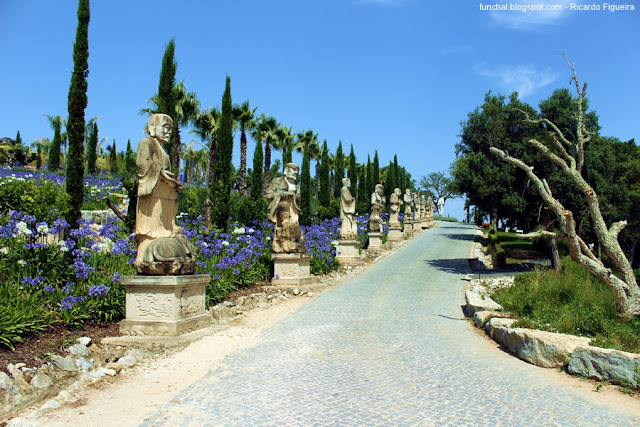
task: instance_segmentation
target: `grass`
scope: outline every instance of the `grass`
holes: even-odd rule
[[[593,338],[592,345],[636,353],[640,353],[640,319],[633,319],[625,323],[618,319],[614,297],[607,285],[589,273],[566,256],[563,260],[563,271],[559,272],[539,268],[531,272],[517,275],[513,287],[497,291],[491,297],[506,310],[517,314],[518,318],[517,326],[589,337]]]
[[[505,250],[509,249],[531,251],[536,251],[536,247],[534,245],[536,239],[524,239],[516,237],[516,233],[500,231],[498,231],[497,236],[500,243]]]
[[[458,219],[454,217],[440,216],[434,216],[434,220],[437,220],[451,222],[458,222]]]

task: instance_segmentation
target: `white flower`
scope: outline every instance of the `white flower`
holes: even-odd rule
[[[256,231],[252,228],[249,228],[247,231],[248,234],[252,234]]]
[[[7,255],[9,251],[9,248],[5,247],[1,247],[3,248],[0,248],[0,254],[5,255]]]
[[[59,248],[61,252],[68,252],[69,250],[69,249],[64,241],[60,241],[58,244]]]
[[[17,223],[16,228],[17,228],[20,235],[30,235],[33,233],[32,232],[28,227],[26,223],[22,221],[21,221]]]
[[[222,242],[222,245],[225,246],[229,246],[229,242],[225,240],[225,241]]]
[[[337,247],[339,244],[340,243],[336,240],[335,240],[331,242],[331,245],[335,247]]]
[[[270,236],[266,236],[266,240],[269,241],[271,240],[271,237]]]
[[[49,232],[49,228],[46,224],[42,224],[37,227],[37,232],[41,234],[48,234]]]
[[[233,232],[231,233],[236,234],[241,234],[239,235],[245,234],[245,228],[243,227],[237,227],[239,228],[234,228]]]
[[[21,266],[25,266],[27,264],[26,261],[21,259],[22,260],[18,260],[17,263]]]

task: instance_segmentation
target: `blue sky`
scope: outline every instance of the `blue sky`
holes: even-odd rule
[[[347,152],[352,143],[359,163],[378,150],[381,166],[387,165],[395,153],[415,179],[434,171],[446,171],[455,158],[454,147],[467,114],[482,103],[486,91],[507,94],[517,90],[523,100],[535,106],[558,88],[569,87],[569,69],[559,52],[566,51],[583,81],[589,83],[590,106],[598,112],[603,135],[640,140],[640,124],[637,99],[640,94],[640,2],[627,0],[636,10],[611,12],[603,8],[604,2],[595,0],[601,11],[576,11],[568,0],[493,2],[470,0],[279,0],[192,1],[91,0],[88,108],[85,117],[99,116],[100,137],[116,140],[118,150],[124,150],[128,138],[135,147],[142,137],[145,117],[138,114],[157,89],[162,57],[167,41],[175,36],[178,81],[184,80],[189,91],[195,91],[203,107],[220,106],[226,74],[230,76],[233,102],[249,101],[261,113],[272,115],[295,132],[311,129],[335,151],[340,139]],[[43,114],[67,116],[67,100],[77,19],[77,1],[0,0],[0,135],[14,138],[18,129],[25,143],[53,135]],[[482,11],[480,4],[561,5],[560,12]],[[462,217],[462,200],[449,202],[447,212]],[[185,142],[196,137],[183,134]],[[249,140],[249,154],[255,145]],[[236,149],[234,163],[240,162]]]

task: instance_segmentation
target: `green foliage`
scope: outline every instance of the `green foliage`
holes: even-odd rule
[[[49,149],[48,158],[48,169],[51,171],[57,171],[60,165],[61,141],[61,130],[62,120],[57,115],[56,120],[52,120],[52,124],[54,128],[54,136],[53,140]]]
[[[175,40],[172,38],[166,45],[163,57],[159,80],[157,109],[156,113],[169,115],[175,121],[175,93],[174,89],[176,82],[175,78],[177,67],[177,63],[174,58],[175,56]]]
[[[98,140],[98,130],[97,123],[93,122],[91,126],[91,130],[88,141],[87,148],[87,155],[86,153],[87,161],[87,171],[89,175],[95,175],[96,173],[97,150]]]
[[[375,190],[375,185],[381,183],[380,176],[380,174],[379,159],[377,150],[375,150],[374,159],[373,158],[372,169],[372,182],[371,192],[372,194]]]
[[[449,222],[458,222],[458,219],[454,217],[448,217],[438,216],[434,216],[434,220],[444,221]]]
[[[340,216],[340,199],[336,198],[332,198],[328,206],[319,205],[317,208],[317,215],[320,220],[335,218]]]
[[[341,141],[340,140],[338,146],[336,150],[335,171],[335,177],[336,183],[341,183],[342,178],[344,178],[345,170],[344,154]],[[341,184],[337,185],[341,187]]]
[[[16,343],[21,342],[23,336],[35,333],[44,329],[47,325],[46,314],[43,308],[38,302],[36,297],[32,296],[22,296],[10,288],[14,287],[14,285],[3,281],[0,285],[0,347],[5,347],[13,350]]]
[[[35,216],[38,220],[50,222],[62,215],[66,214],[69,207],[69,195],[53,181],[49,180],[42,180],[39,186],[35,180],[4,180],[0,188],[0,213],[5,215],[11,210],[27,212]]]
[[[212,222],[218,229],[225,229],[229,218],[230,210],[230,195],[232,182],[231,178],[232,172],[233,135],[234,119],[230,88],[230,77],[227,75],[225,90],[222,100],[221,116],[219,129],[217,135],[217,158],[211,186],[212,216]]]
[[[257,200],[262,199],[264,178],[263,173],[263,157],[262,140],[256,140],[256,145],[253,156],[253,167],[250,174],[249,183],[249,190],[251,194],[252,199]]]
[[[351,143],[351,148],[347,166],[347,176],[351,182],[351,188],[352,196],[357,199],[358,172],[355,153],[354,152],[353,146]]]
[[[320,190],[318,196],[319,202],[319,206],[326,208],[330,206],[331,199],[330,188],[329,172],[330,168],[329,161],[329,151],[326,140],[324,140],[320,162],[319,174],[320,186]],[[318,211],[318,215],[322,220],[328,217],[322,217]]]
[[[492,259],[494,267],[503,268],[506,266],[506,253],[501,244],[496,234],[494,229],[491,229],[489,233],[489,243],[491,251]]]
[[[301,208],[302,212],[299,218],[300,225],[310,225],[312,215],[311,208],[311,187],[310,164],[310,153],[308,144],[304,144],[302,164],[300,178]]]
[[[89,0],[79,0],[78,13],[78,24],[73,54],[74,64],[68,98],[68,112],[67,129],[69,140],[69,146],[66,164],[66,190],[69,195],[69,209],[66,216],[67,221],[73,228],[80,217],[80,210],[83,203],[84,189],[84,151],[85,111],[87,104],[87,94],[88,58],[89,54],[88,47],[88,26],[90,18]]]
[[[244,196],[240,196],[236,193],[233,193],[231,199],[231,217],[240,224],[251,224],[255,222],[261,222],[266,218],[268,205],[265,199],[261,197],[262,198],[255,199],[251,197]]]
[[[593,345],[640,353],[640,319],[634,318],[627,322],[623,322],[618,319],[614,297],[607,285],[566,257],[562,260],[563,270],[559,272],[551,270],[537,269],[532,272],[517,275],[514,286],[495,292],[491,297],[507,310],[518,314],[518,326],[536,328],[550,331],[591,337],[595,338]]]
[[[115,175],[118,171],[118,164],[116,143],[114,139],[112,146],[111,145],[107,147],[109,152],[110,158],[110,172]]]
[[[204,203],[210,195],[210,191],[205,187],[190,185],[184,185],[181,192],[179,204],[178,212],[188,214],[190,218],[196,218],[204,213]]]

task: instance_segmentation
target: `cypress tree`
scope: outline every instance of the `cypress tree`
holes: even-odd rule
[[[53,122],[54,126],[54,136],[48,155],[47,164],[48,162],[48,169],[51,171],[56,171],[59,167],[60,162],[61,138],[61,123],[58,119]]]
[[[395,169],[394,165],[392,161],[390,161],[387,171],[385,186],[385,192],[387,196],[387,200],[390,200],[390,197],[394,190],[397,186],[397,181]]]
[[[110,170],[112,174],[114,174],[118,171],[117,164],[117,154],[116,143],[115,138],[111,147],[110,156]]]
[[[369,155],[368,157],[366,169],[366,193],[362,195],[362,201],[366,201],[367,197],[365,196],[370,195],[374,192],[375,184],[373,172],[373,166]]]
[[[311,222],[311,190],[310,159],[310,155],[308,143],[305,143],[303,147],[303,157],[300,178],[301,208],[302,212],[300,216],[300,225],[309,225]]]
[[[363,164],[358,166],[358,182],[356,199],[357,203],[356,207],[358,213],[363,213],[368,211],[368,205],[366,201],[367,185],[367,166]],[[355,184],[353,187],[355,188]]]
[[[262,146],[262,142],[259,137],[256,140],[256,145],[253,156],[253,167],[251,172],[249,186],[251,194],[252,199],[256,201],[260,200],[262,197],[262,191],[264,178],[263,177],[263,164],[264,162]]]
[[[128,174],[133,174],[136,170],[136,153],[132,150],[131,145],[130,139],[128,139],[125,155],[124,167]]]
[[[79,0],[78,13],[78,23],[73,55],[74,63],[68,99],[68,112],[67,129],[69,140],[69,149],[67,158],[66,179],[66,191],[70,195],[69,208],[65,219],[72,227],[76,227],[83,201],[84,191],[84,169],[83,148],[85,125],[85,111],[87,104],[87,94],[88,58],[89,54],[88,45],[88,28],[90,16],[89,0]]]
[[[97,150],[98,138],[98,128],[96,123],[94,122],[91,127],[91,129],[87,146],[87,171],[89,175],[95,175],[96,173]]]
[[[39,145],[37,146],[36,155],[37,153],[36,162],[36,169],[39,170],[42,165],[41,166],[42,158],[41,160],[42,154],[41,146]]]
[[[19,131],[17,131],[16,139],[16,144],[19,148],[22,144],[22,141],[21,136]]]
[[[375,191],[375,185],[381,183],[380,180],[380,176],[379,159],[378,154],[376,149],[374,156],[372,167],[372,171],[373,173],[372,177],[373,183],[373,187],[371,190],[371,192]]]
[[[342,144],[340,140],[336,152],[335,176],[336,182],[336,187],[341,187],[341,181],[344,176],[345,170],[344,157]]]
[[[357,190],[356,190],[358,182],[358,174],[356,161],[356,157],[354,151],[352,143],[349,158],[347,169],[347,176],[351,182],[352,195],[357,201]]]
[[[319,173],[320,191],[318,196],[320,207],[328,208],[330,204],[330,192],[329,169],[329,152],[326,139],[324,141],[322,149]]]
[[[177,64],[174,59],[175,51],[175,42],[173,37],[166,46],[162,62],[159,80],[158,93],[157,113],[170,115],[176,127],[176,117],[175,106],[176,102],[175,83],[175,76],[177,68]],[[168,145],[164,148],[169,155],[170,159],[174,159],[173,146],[173,136],[169,141]],[[175,172],[179,170],[179,165],[172,164],[172,170]]]
[[[225,91],[222,100],[221,115],[220,124],[217,135],[217,159],[213,177],[211,189],[212,211],[212,223],[222,230],[226,229],[230,213],[230,199],[232,171],[233,133],[234,119],[230,88],[230,77],[227,75],[226,80]]]
[[[123,184],[129,199],[126,224],[129,230],[132,232],[134,231],[136,215],[138,182],[136,171],[136,153],[132,150],[130,140],[128,141],[121,173]],[[115,148],[115,142],[114,144],[114,150]]]

